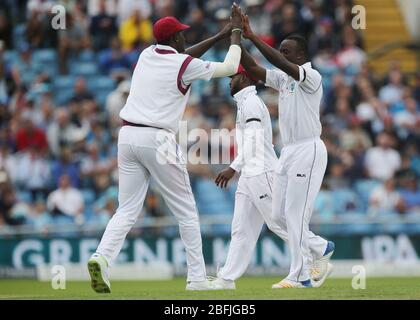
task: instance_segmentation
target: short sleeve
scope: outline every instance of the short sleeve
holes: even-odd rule
[[[305,91],[309,93],[313,93],[318,90],[321,85],[322,79],[322,78],[319,72],[312,68],[304,68],[303,66],[299,66],[299,84]]]
[[[195,58],[190,61],[182,77],[182,80],[185,85],[189,85],[195,80],[206,80],[206,81],[210,80],[216,68],[216,64],[212,62],[203,60]]]
[[[252,122],[256,122],[261,123],[263,119],[262,104],[261,100],[256,96],[252,96],[246,100],[243,106],[242,111],[243,117],[246,124],[246,125]]]
[[[266,86],[270,87],[276,90],[279,90],[283,82],[287,79],[287,75],[282,71],[273,69],[274,70],[267,70],[266,73],[266,80],[265,82]]]

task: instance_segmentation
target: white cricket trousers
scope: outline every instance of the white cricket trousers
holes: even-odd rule
[[[265,222],[270,230],[282,239],[287,242],[287,232],[286,225],[277,223],[272,217],[273,191],[273,186],[274,172],[270,171],[256,176],[248,177],[240,176],[237,189],[235,196],[235,204],[231,235],[231,240],[227,257],[225,264],[218,272],[218,277],[227,280],[235,280],[242,276],[246,270],[252,258],[252,254]],[[316,257],[321,256],[325,250],[327,242],[323,239],[311,233],[309,242],[311,253]]]
[[[327,246],[327,240],[313,234],[309,229],[309,225],[314,205],[315,199],[320,189],[325,172],[327,163],[327,152],[324,142],[319,138],[315,138],[285,146],[281,151],[280,159],[274,173],[273,204],[273,217],[274,223],[285,227],[291,256],[291,266],[287,279],[294,281],[304,281],[310,279],[310,270],[312,266],[313,258],[318,258],[323,255]]]
[[[200,281],[205,280],[206,276],[205,264],[202,252],[202,242],[198,214],[187,171],[185,162],[176,142],[174,135],[164,136],[165,143],[164,148],[158,140],[162,141],[162,132],[167,132],[159,129],[128,126],[123,126],[120,130],[118,140],[119,192],[118,197],[119,205],[117,211],[109,222],[98,247],[97,252],[106,258],[109,265],[113,263],[120,251],[127,234],[136,222],[143,206],[151,176],[154,178],[164,200],[176,218],[179,224],[180,235],[185,247],[188,272],[187,281]],[[170,162],[162,164],[168,154]]]

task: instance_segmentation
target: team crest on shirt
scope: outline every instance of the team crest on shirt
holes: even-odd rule
[[[293,93],[294,91],[295,93],[296,86],[296,82],[294,81],[292,81],[289,86],[289,92]]]

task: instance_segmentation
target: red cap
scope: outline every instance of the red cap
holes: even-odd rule
[[[236,74],[243,74],[250,79],[256,82],[258,82],[258,80],[251,76],[245,69],[241,64],[239,64],[238,69]]]
[[[155,22],[153,26],[153,32],[154,36],[158,42],[161,41],[167,40],[173,35],[177,32],[190,28],[190,26],[183,24],[178,20],[175,17],[169,16],[162,18]]]

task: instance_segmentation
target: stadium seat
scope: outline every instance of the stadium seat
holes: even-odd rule
[[[30,192],[22,190],[18,191],[17,192],[17,199],[22,202],[30,203],[31,201],[31,196]]]
[[[32,59],[33,63],[38,64],[57,64],[57,54],[55,50],[53,49],[39,49],[34,51],[32,55]]]
[[[97,75],[99,71],[97,65],[93,63],[89,62],[85,62],[73,61],[73,62],[68,64],[70,64],[70,69],[69,69],[71,73],[72,74],[78,77],[80,76],[85,77],[90,79]]]
[[[68,75],[64,76],[58,76],[55,78],[53,83],[56,90],[69,89],[73,89],[76,78],[75,76],[71,75]]]
[[[373,190],[381,184],[377,180],[367,179],[363,179],[365,180],[360,180],[355,183],[354,188],[360,200],[361,210],[365,211],[368,209],[370,196]]]
[[[76,59],[76,61],[83,63],[96,63],[96,59],[95,54],[93,51],[87,50],[82,50],[78,55]]]
[[[94,191],[90,189],[83,189],[81,190],[85,204],[86,205],[90,205],[94,203],[96,199]]]
[[[358,201],[356,193],[349,189],[348,189],[342,188],[344,189],[338,189],[333,191],[334,208],[334,212],[337,214],[344,214],[350,212],[357,212],[360,207]]]
[[[3,58],[5,63],[10,66],[11,65],[15,62],[18,57],[18,52],[15,50],[6,50],[3,54]]]

